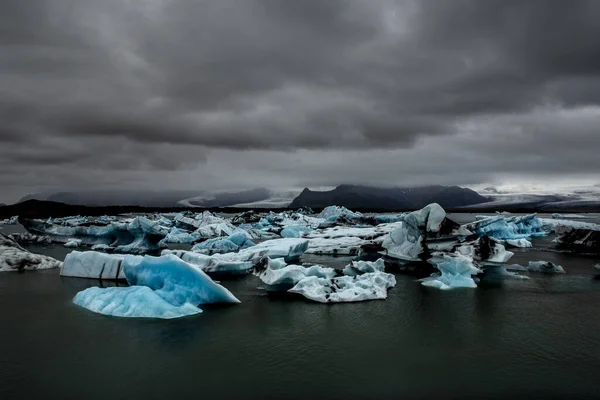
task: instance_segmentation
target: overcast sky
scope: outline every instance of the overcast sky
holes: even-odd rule
[[[348,183],[383,185],[512,183],[600,182],[600,1],[556,0],[100,0],[0,0],[0,201],[13,201],[30,192],[66,189],[132,188],[149,189],[211,189],[316,187]]]

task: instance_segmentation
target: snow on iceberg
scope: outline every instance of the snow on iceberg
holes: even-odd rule
[[[562,266],[555,264],[551,262],[541,261],[530,261],[528,265],[527,269],[532,272],[551,273],[566,273]]]
[[[476,288],[477,285],[472,276],[476,275],[482,271],[474,265],[472,258],[458,253],[451,254],[443,253],[434,253],[432,257],[428,261],[437,268],[440,272],[421,280],[422,285],[441,289],[445,290],[455,288]]]
[[[96,287],[91,287],[78,293],[72,301],[77,305],[97,313],[110,316],[124,317],[169,319],[182,317],[190,315],[194,315],[203,312],[197,307],[188,303],[178,306],[170,303],[161,297],[154,291],[148,287],[142,286],[133,286],[125,288],[119,287],[102,288]]]
[[[109,254],[92,251],[81,252],[77,251],[73,251],[67,255],[61,269],[60,275],[67,277],[90,278],[104,280],[125,280],[122,266],[125,255]]]
[[[351,211],[345,207],[341,206],[336,206],[334,205],[326,207],[318,214],[318,218],[321,218],[328,221],[336,221],[341,217],[350,220],[364,216],[360,213]]]
[[[198,267],[186,262],[172,254],[165,254],[160,257],[144,256],[125,256],[123,263],[123,270],[129,284],[133,286],[146,286],[152,289],[157,294],[171,304],[180,306],[186,303],[197,305],[209,303],[241,303],[238,299],[227,289],[215,282]]]
[[[61,262],[53,258],[47,256],[31,253],[23,248],[13,240],[4,235],[0,234],[0,272],[30,270],[37,270],[57,268],[61,266]]]

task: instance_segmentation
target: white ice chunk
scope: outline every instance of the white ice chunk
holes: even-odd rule
[[[528,270],[533,272],[550,273],[566,273],[562,266],[555,264],[551,262],[541,261],[530,261],[527,268]]]
[[[82,242],[82,240],[81,239],[77,239],[71,238],[73,239],[69,239],[64,245],[64,247],[71,248],[76,248],[80,246]]]
[[[391,274],[378,272],[374,273],[368,273],[357,276],[343,276],[330,279],[311,276],[305,278],[301,280],[292,288],[288,292],[302,295],[306,298],[315,301],[323,303],[334,302],[354,302],[381,299],[387,298],[387,290],[396,285],[395,277]]]
[[[274,239],[263,242],[242,251],[239,253],[261,253],[266,252],[266,255],[271,258],[284,258],[287,260],[292,260],[298,258],[308,250],[309,240],[298,238],[283,238],[281,239]]]
[[[188,303],[178,306],[171,304],[161,297],[154,291],[148,287],[144,286],[133,286],[129,287],[116,287],[106,288],[92,287],[78,293],[73,300],[75,304],[94,312],[105,315],[121,317],[151,318],[172,319],[197,314],[203,311],[197,307]]]
[[[0,272],[28,270],[37,270],[57,268],[61,266],[61,262],[53,258],[47,256],[31,253],[23,248],[11,239],[1,234],[0,235]]]
[[[343,273],[348,276],[356,276],[365,273],[384,272],[385,268],[384,260],[381,258],[374,262],[364,261],[354,261],[352,262],[344,268]]]
[[[73,251],[66,256],[64,263],[61,269],[61,276],[69,277],[88,278],[110,280],[124,280],[125,276],[123,272],[122,264],[125,256],[117,254],[109,254],[92,251],[81,252],[77,251]]]

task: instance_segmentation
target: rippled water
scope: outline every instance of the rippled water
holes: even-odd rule
[[[568,274],[552,276],[531,273],[531,280],[509,280],[494,284],[483,284],[477,289],[445,291],[422,287],[413,277],[397,274],[398,283],[385,301],[324,305],[293,298],[270,297],[257,288],[261,282],[253,276],[223,282],[243,303],[224,307],[205,307],[204,313],[196,317],[170,321],[160,321],[112,318],[91,313],[70,303],[76,292],[100,282],[60,277],[57,270],[0,274],[0,399],[59,399],[284,398],[288,399],[477,398],[600,398],[600,320],[598,313],[600,282],[593,274],[594,258],[544,251],[518,252],[512,260],[519,263],[540,258],[561,263]],[[312,256],[301,260],[342,267],[349,259]],[[50,247],[37,249],[58,257],[67,252],[64,248]],[[550,248],[550,238],[535,239],[536,248]]]

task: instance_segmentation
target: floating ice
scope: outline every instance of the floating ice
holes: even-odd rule
[[[67,277],[89,278],[105,280],[125,280],[122,266],[125,255],[109,254],[92,251],[81,252],[77,251],[73,251],[66,256],[60,275]]]
[[[500,215],[490,217],[486,216],[477,216],[478,220],[474,222],[465,225],[466,229],[481,236],[488,236],[493,238],[506,240],[511,239],[528,239],[532,237],[544,236],[548,233],[542,229],[542,221],[534,214],[529,215],[508,217]]]
[[[503,245],[496,239],[484,236],[471,242],[465,242],[457,245],[453,250],[457,253],[470,258],[476,261],[486,264],[490,263],[501,264],[506,263],[514,254],[513,252],[507,251]]]
[[[14,216],[8,219],[0,220],[0,225],[14,225],[18,224],[19,218],[18,216]]]
[[[329,206],[323,209],[322,212],[317,217],[330,221],[334,221],[341,217],[345,218],[349,220],[362,217],[362,213],[354,212],[342,206],[337,206]]]
[[[270,260],[264,269],[255,269],[255,274],[267,285],[266,289],[272,291],[284,291],[299,294],[310,300],[324,303],[333,302],[350,302],[383,299],[387,298],[387,289],[396,285],[395,276],[382,272],[373,272],[360,274],[357,268],[351,272],[359,274],[353,276],[339,276],[334,269],[316,265],[308,267],[296,265],[286,265],[282,259]],[[379,262],[370,266],[374,269],[379,268]],[[359,269],[367,267],[360,265]]]
[[[104,244],[98,244],[91,247],[91,250],[96,251],[109,251],[114,250],[111,246]]]
[[[266,255],[271,258],[285,258],[287,261],[297,259],[308,250],[309,241],[305,239],[293,238],[284,238],[282,239],[276,239],[265,241],[245,250],[246,252],[257,253],[266,252]]]
[[[425,249],[444,249],[451,248],[456,241],[461,237],[471,234],[470,231],[450,220],[446,218],[446,213],[440,205],[435,203],[427,206],[420,210],[407,214],[399,227],[391,232],[382,242],[382,246],[385,250],[385,255],[392,258],[409,261],[419,260]]]
[[[62,263],[59,261],[47,256],[31,253],[23,248],[13,240],[4,235],[0,234],[0,272],[14,271],[50,269],[60,267]]]
[[[434,253],[433,257],[428,261],[438,269],[441,273],[434,274],[430,277],[421,280],[422,285],[441,289],[445,290],[455,288],[474,288],[478,286],[473,279],[472,276],[482,272],[479,268],[475,267],[472,258],[458,253],[452,254],[438,253]]]
[[[166,254],[160,257],[142,256],[125,256],[123,263],[123,270],[129,284],[133,285],[146,286],[152,289],[161,297],[173,305],[183,305],[187,303],[198,305],[209,303],[236,303],[240,302],[230,291],[215,282],[198,267],[186,262],[172,254]]]
[[[304,226],[286,226],[281,232],[281,236],[285,238],[297,238],[301,237],[303,233],[307,233],[313,230],[309,228]]]
[[[196,233],[191,233],[187,231],[180,229],[174,226],[160,243],[165,245],[170,244],[191,244],[201,239],[200,235]]]
[[[141,254],[157,250],[163,247],[158,243],[168,234],[170,230],[145,217],[136,217],[127,223],[119,222],[113,222],[105,226],[63,226],[36,220],[27,220],[21,221],[26,229],[31,232],[50,236],[55,241],[64,243],[73,238],[81,239],[82,243],[87,245],[104,244],[115,248],[115,252]]]
[[[575,227],[567,225],[559,225],[554,228],[556,236],[554,241],[562,246],[578,249],[585,251],[596,252],[596,253],[600,251],[600,225],[589,224],[585,227]]]
[[[532,243],[529,240],[525,239],[509,239],[504,242],[509,246],[515,247],[518,248],[528,248],[532,247]]]
[[[305,234],[303,238],[309,240],[309,246],[306,252],[307,254],[330,255],[359,255],[363,252],[376,252],[382,250],[381,244],[385,236],[395,229],[402,226],[401,222],[384,224],[373,227],[367,227],[363,228],[353,227],[339,226],[321,229]]]
[[[263,257],[267,257],[262,253],[237,253],[215,254],[211,256],[194,252],[179,250],[164,250],[162,255],[172,254],[191,264],[196,266],[207,273],[230,275],[234,276],[247,274],[253,267],[262,262]]]
[[[309,267],[305,267],[298,265],[286,265],[284,259],[268,259],[266,267],[261,269],[257,268],[254,273],[257,276],[267,285],[267,290],[280,291],[287,291],[293,287],[304,278],[312,276],[329,279],[335,277],[337,273],[333,268],[329,268],[316,265]]]
[[[250,247],[256,245],[244,234],[237,233],[227,238],[217,238],[209,239],[203,242],[196,244],[192,249],[193,252],[210,255],[220,253],[238,252],[240,249]]]
[[[590,218],[590,217],[586,215],[574,214],[561,214],[555,213],[550,216],[555,219],[585,219]]]
[[[357,276],[365,273],[384,272],[385,268],[385,264],[383,259],[379,259],[375,262],[361,261],[354,261],[349,265],[344,268],[343,273],[348,276]]]
[[[533,272],[550,273],[566,273],[562,266],[555,264],[551,262],[541,261],[530,261],[527,268],[528,270]]]
[[[75,248],[79,247],[82,243],[81,239],[69,239],[64,245],[64,247],[71,248]]]
[[[322,303],[333,302],[354,302],[381,299],[387,298],[387,290],[397,284],[393,275],[385,273],[369,273],[357,276],[343,276],[329,279],[312,276],[303,279],[287,292],[303,295],[305,298]]]
[[[188,303],[178,306],[171,304],[161,297],[154,291],[148,287],[142,286],[133,286],[125,288],[119,287],[104,288],[94,287],[89,288],[78,293],[73,300],[75,304],[94,312],[105,315],[121,317],[152,318],[169,319],[182,317],[197,314],[203,311],[197,307]]]

